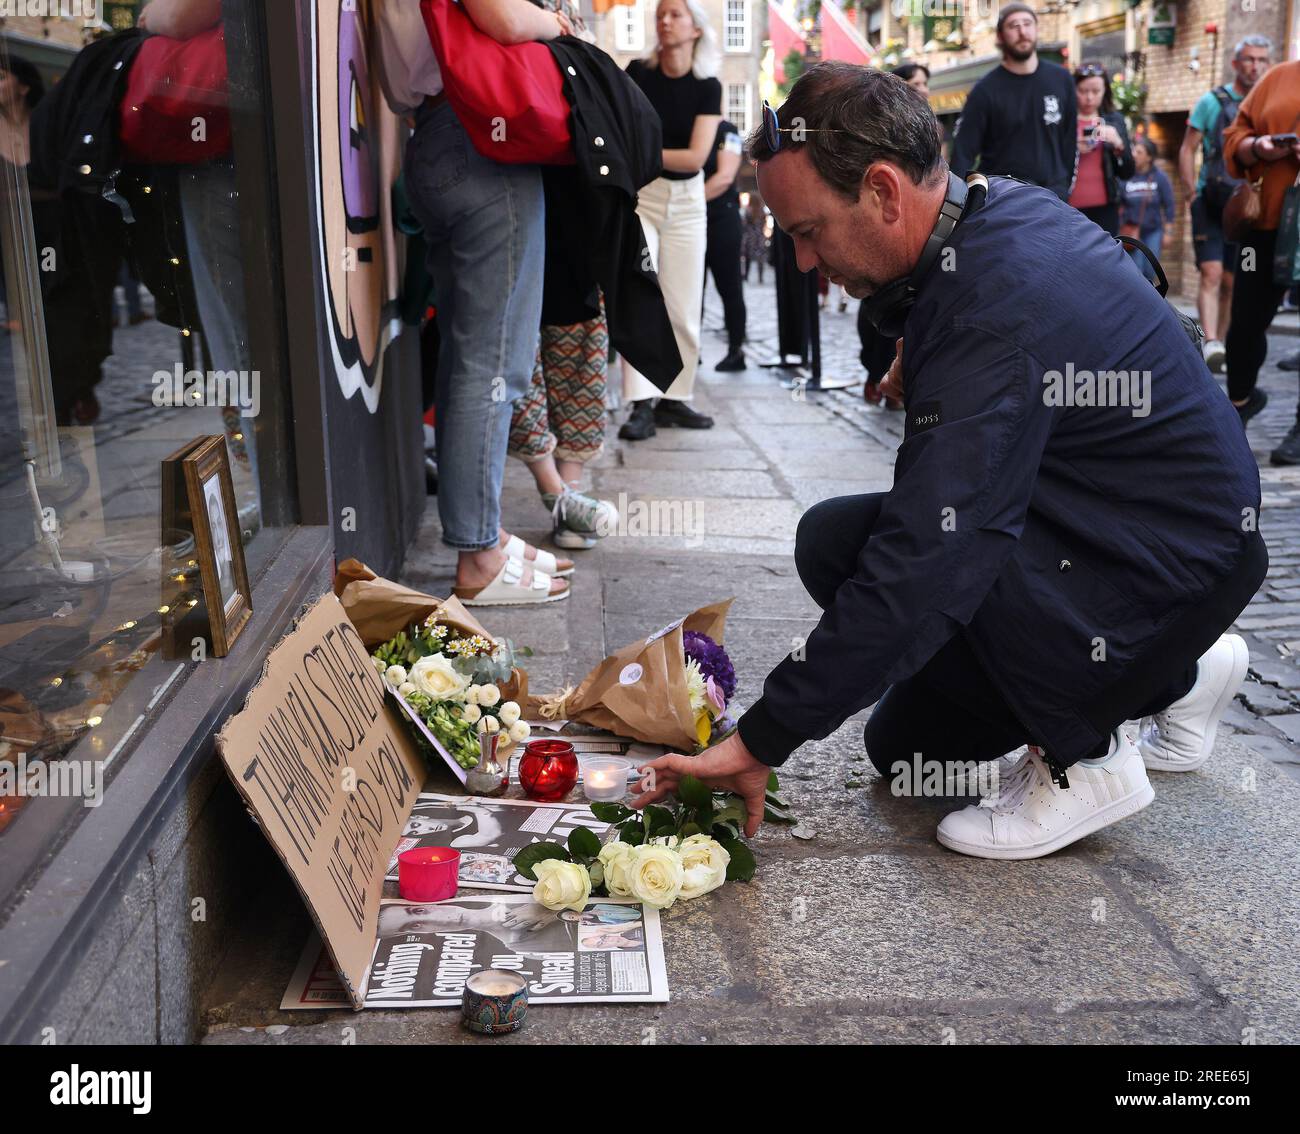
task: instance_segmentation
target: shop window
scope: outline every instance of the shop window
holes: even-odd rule
[[[267,520],[282,524],[287,508],[282,446],[257,445],[282,402],[267,392],[249,321],[267,318],[249,297],[245,269],[250,238],[265,241],[269,199],[250,199],[229,126],[255,96],[239,83],[240,105],[229,105],[221,0],[168,0],[156,6],[150,32],[166,33],[175,14],[213,19],[187,42],[188,73],[207,76],[181,130],[122,130],[126,114],[153,112],[153,104],[109,110],[96,104],[106,86],[88,77],[155,64],[162,56],[126,46],[137,6],[113,4],[113,32],[60,18],[10,18],[0,29],[0,373],[0,860],[13,833],[59,813],[63,823],[84,812],[66,807],[68,795],[110,791],[113,767],[127,758],[161,706],[213,648],[210,637],[170,634],[179,612],[204,605],[196,536],[175,486],[163,486],[162,460],[201,436],[220,437],[231,471],[237,536],[252,580],[278,541]],[[118,162],[112,165],[96,121],[119,136]],[[12,790],[23,779],[34,791]],[[225,10],[248,11],[235,0]]]

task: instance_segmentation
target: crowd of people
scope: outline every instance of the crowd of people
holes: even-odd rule
[[[406,161],[411,207],[425,229],[440,335],[435,398],[443,539],[459,553],[455,592],[469,604],[550,602],[566,598],[575,561],[533,546],[501,527],[499,497],[507,455],[526,462],[553,522],[553,543],[563,551],[588,549],[617,525],[617,511],[583,487],[584,468],[604,447],[611,361],[610,321],[597,289],[563,295],[548,265],[547,191],[538,168],[494,162],[471,147],[442,90],[438,65],[415,11],[389,4],[379,42],[392,107],[415,121]],[[721,300],[728,348],[717,371],[746,368],[745,280],[764,276],[772,218],[760,197],[737,191],[746,141],[722,113],[718,37],[697,0],[661,0],[655,11],[653,48],[625,69],[658,118],[662,139],[661,172],[637,194],[636,211],[682,365],[669,384],[651,382],[626,356],[619,360],[620,440],[639,443],[665,427],[708,430],[714,421],[693,405],[705,291],[710,278]],[[1151,281],[1176,216],[1173,184],[1157,164],[1159,146],[1142,129],[1132,138],[1103,63],[1086,60],[1073,71],[1039,57],[1037,16],[1030,5],[1014,1],[1001,8],[996,27],[1002,62],[972,87],[951,142],[949,164],[954,174],[1001,174],[1047,188],[1109,234],[1127,242],[1135,267]],[[1270,68],[1272,46],[1252,35],[1234,47],[1232,81],[1205,93],[1192,111],[1176,167],[1191,200],[1204,361],[1212,372],[1227,373],[1228,394],[1243,426],[1267,401],[1256,380],[1267,350],[1265,334],[1286,287],[1272,283],[1273,240],[1283,193],[1293,178],[1300,144],[1288,140],[1300,103],[1287,81],[1297,63]],[[504,43],[589,35],[572,0],[466,0],[465,9],[482,31]],[[901,410],[901,393],[887,385],[897,346],[858,312],[868,401]],[[1256,165],[1264,174],[1260,213],[1239,243],[1225,237],[1223,209]],[[922,96],[928,96],[929,69],[909,62],[893,72]],[[1300,463],[1300,425],[1271,454],[1275,463]],[[836,281],[822,280],[823,304],[844,311],[849,298]],[[1236,270],[1244,248],[1266,268],[1247,274]],[[494,379],[505,384],[505,397],[492,393]]]
[[[1251,34],[1234,45],[1231,62],[1233,80],[1205,92],[1192,109],[1177,159],[1178,173],[1189,198],[1194,250],[1199,276],[1196,310],[1204,335],[1203,356],[1211,372],[1227,374],[1228,394],[1244,426],[1268,402],[1256,379],[1267,354],[1266,332],[1292,283],[1275,283],[1273,260],[1283,195],[1295,179],[1300,153],[1295,131],[1300,114],[1297,62],[1273,64],[1273,44],[1265,37]],[[1087,60],[1070,75],[1065,68],[1037,56],[1037,16],[1028,4],[1010,3],[1000,10],[997,27],[1002,62],[973,87],[959,121],[950,163],[959,176],[973,169],[1009,175],[1051,189],[1111,234],[1138,239],[1158,257],[1175,217],[1173,187],[1154,161],[1161,155],[1149,135],[1131,143],[1123,116],[1116,111],[1105,66]],[[1225,211],[1233,197],[1262,176],[1261,208],[1242,236],[1225,230]],[[1296,425],[1269,457],[1277,465],[1300,465],[1300,415]],[[1135,248],[1130,254],[1150,279],[1155,273],[1147,257]],[[1299,350],[1279,362],[1286,369],[1300,369]]]

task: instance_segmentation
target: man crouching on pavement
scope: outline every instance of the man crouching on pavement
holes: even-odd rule
[[[856,297],[871,297],[881,330],[901,338],[896,373],[907,410],[891,491],[825,500],[804,513],[796,533],[796,569],[823,613],[801,653],[778,664],[732,736],[694,759],[672,754],[654,762],[654,785],[636,798],[641,807],[669,792],[686,772],[747,799],[750,835],[759,827],[767,774],[806,741],[827,737],[853,714],[878,701],[865,730],[866,753],[886,778],[900,760],[987,761],[1030,745],[991,797],[942,819],[939,842],[969,856],[1016,859],[1046,855],[1142,809],[1155,798],[1146,770],[1195,771],[1211,754],[1219,718],[1244,678],[1249,655],[1241,637],[1223,634],[1263,582],[1269,559],[1258,529],[1259,474],[1239,421],[1174,313],[1113,238],[1047,190],[996,176],[956,207],[963,190],[942,159],[937,123],[924,99],[893,75],[845,64],[820,64],[798,80],[787,100],[748,141],[763,199],[795,244],[800,269],[817,268]],[[932,233],[942,233],[954,227],[940,251],[917,271]]]

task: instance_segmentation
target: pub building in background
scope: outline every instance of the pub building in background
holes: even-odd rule
[[[1233,0],[1030,0],[1037,12],[1040,56],[1073,68],[1085,61],[1103,62],[1113,79],[1120,77],[1117,102],[1137,132],[1148,134],[1159,146],[1158,164],[1175,184],[1176,218],[1172,238],[1165,241],[1161,258],[1174,293],[1193,293],[1197,278],[1192,252],[1189,203],[1177,173],[1177,157],[1189,112],[1203,93],[1234,78],[1229,62],[1234,44],[1249,34],[1267,35],[1274,43],[1274,63],[1300,56],[1300,6],[1293,0],[1246,4]],[[840,0],[839,5],[874,53],[873,63],[888,68],[910,60],[930,67],[930,103],[950,138],[971,87],[1001,61],[995,35],[999,0]],[[811,10],[808,0],[789,0],[781,7],[797,21]],[[788,36],[778,31],[771,36],[783,57],[789,49]],[[825,25],[825,17],[818,11],[816,25]]]

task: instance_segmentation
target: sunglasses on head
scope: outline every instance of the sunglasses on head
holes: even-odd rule
[[[780,148],[781,141],[780,136],[783,132],[795,132],[795,127],[780,127],[776,110],[771,107],[769,102],[765,99],[762,106],[764,134],[768,148],[774,155]],[[825,130],[799,127],[799,133],[838,132],[830,129]]]
[[[1077,73],[1078,77],[1105,77],[1107,73],[1103,65],[1095,64],[1086,64],[1080,67]]]

